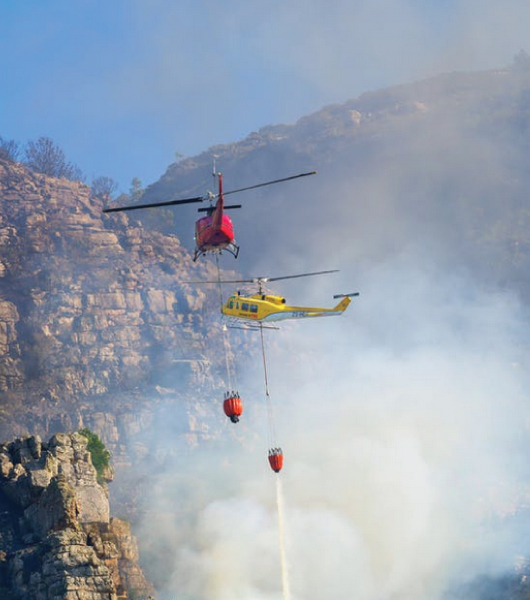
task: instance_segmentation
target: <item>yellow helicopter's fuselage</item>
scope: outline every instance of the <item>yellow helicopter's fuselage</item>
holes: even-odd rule
[[[284,297],[266,294],[256,294],[249,296],[242,296],[239,294],[233,294],[228,299],[221,309],[222,314],[228,317],[250,321],[267,322],[312,317],[332,316],[342,314],[352,300],[347,296],[342,299],[335,307],[331,308],[288,306]]]

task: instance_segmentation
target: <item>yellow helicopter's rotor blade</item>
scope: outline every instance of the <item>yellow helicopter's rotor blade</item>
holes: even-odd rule
[[[324,271],[312,272],[293,275],[274,277],[257,277],[250,279],[228,280],[220,280],[220,282],[223,283],[264,283],[290,279],[320,275],[338,272],[340,270],[326,270]],[[219,280],[213,281],[184,281],[180,283],[193,284],[218,284]]]
[[[266,282],[270,282],[288,279],[292,279],[296,278],[312,276],[339,272],[339,270],[325,270],[327,271],[322,271],[306,273],[299,274],[295,275],[285,276],[266,278],[259,278],[258,281]]]

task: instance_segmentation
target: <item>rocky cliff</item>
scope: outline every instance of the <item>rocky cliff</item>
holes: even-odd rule
[[[112,478],[112,469],[107,469],[103,474],[104,483],[100,484],[87,447],[87,439],[79,434],[57,434],[44,444],[37,435],[0,445],[0,597],[4,600],[107,600],[147,598],[154,592],[138,564],[138,548],[128,523],[110,516],[107,484]]]
[[[92,197],[87,186],[34,173],[19,164],[0,160],[0,433],[5,437],[38,433],[42,436],[87,426],[101,434],[117,459],[125,452],[121,440],[137,432],[151,420],[154,405],[169,401],[178,403],[191,435],[205,432],[198,416],[208,412],[209,392],[223,382],[217,369],[224,356],[214,350],[222,344],[216,306],[209,305],[203,289],[180,282],[191,279],[212,279],[215,275],[211,262],[192,263],[191,256],[175,236],[146,231],[140,221],[129,222],[127,215],[103,216],[101,199]],[[201,408],[188,401],[192,388],[196,400],[198,387],[206,400]]]

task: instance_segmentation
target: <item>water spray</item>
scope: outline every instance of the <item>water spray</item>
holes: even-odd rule
[[[283,492],[280,475],[276,479],[276,493],[277,501],[278,523],[279,544],[280,560],[283,596],[283,600],[291,600],[291,596],[289,574],[285,545],[284,509],[283,496]]]

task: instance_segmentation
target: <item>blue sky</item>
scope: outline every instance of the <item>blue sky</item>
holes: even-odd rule
[[[0,136],[22,142],[44,135],[51,137],[90,179],[103,174],[119,181],[121,191],[128,191],[132,177],[139,177],[145,186],[159,178],[178,153],[191,157],[215,144],[233,142],[266,125],[292,122],[330,103],[341,102],[367,91],[447,71],[492,68],[508,65],[520,49],[530,50],[530,4],[527,0],[307,0],[39,0],[0,0],[0,82]]]

